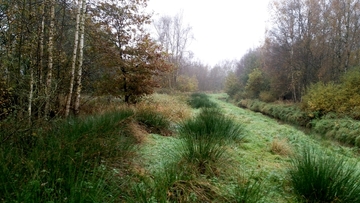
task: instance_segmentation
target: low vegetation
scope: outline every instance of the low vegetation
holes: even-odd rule
[[[274,120],[257,113],[242,109],[219,100],[226,98],[223,94],[207,96],[208,101],[217,105],[213,108],[190,109],[186,104],[187,98],[156,94],[146,98],[135,106],[109,106],[110,113],[104,107],[99,115],[90,115],[62,120],[55,120],[50,124],[43,124],[41,128],[20,134],[17,130],[12,136],[2,134],[0,148],[1,170],[0,201],[5,202],[141,202],[229,202],[233,203],[254,202],[321,202],[341,200],[347,202],[358,202],[354,194],[359,194],[357,166],[358,157],[352,150],[335,144],[318,140],[297,130],[291,126],[279,124]],[[311,187],[314,194],[307,194],[296,188],[302,184],[301,188]],[[328,195],[324,201],[317,192],[326,190]],[[320,184],[315,191],[312,185],[328,181],[328,185]],[[311,180],[300,176],[313,173]],[[302,150],[305,145],[317,150]],[[316,174],[326,174],[316,179]],[[329,175],[335,182],[324,176]],[[174,110],[173,105],[181,108]],[[323,150],[327,153],[317,153]],[[304,166],[306,160],[310,161]],[[327,181],[322,181],[323,176]],[[104,103],[110,102],[105,99]]]
[[[128,164],[134,151],[136,140],[130,135],[125,134],[125,127],[120,124],[135,113],[131,109],[124,110],[99,116],[71,119],[56,122],[44,128],[21,134],[15,134],[1,144],[0,156],[1,166],[0,180],[1,202],[43,202],[56,201],[87,202],[92,201],[104,202],[113,202],[119,193],[117,184],[122,184],[112,180],[117,170],[125,171],[129,168],[127,164],[117,164],[123,162]]]
[[[222,157],[226,150],[226,145],[232,142],[239,143],[244,137],[241,125],[226,117],[216,108],[205,108],[194,118],[181,123],[179,127],[179,134],[181,139],[183,139],[182,146],[180,153],[181,158],[188,164],[193,164],[198,171],[203,174],[208,170],[212,171],[212,164],[218,162]]]
[[[342,143],[352,146],[360,147],[360,122],[352,119],[347,118],[339,119],[328,117],[326,118],[313,120],[311,124],[313,126],[312,128],[315,132],[320,134],[327,138],[332,138],[330,139],[336,140]]]
[[[216,107],[216,104],[214,102],[210,101],[207,95],[203,93],[192,93],[188,102],[191,107],[194,108],[209,108]]]
[[[359,120],[360,118],[360,69],[356,68],[349,71],[342,76],[341,83],[324,83],[320,82],[310,86],[301,103],[304,111],[310,112],[314,112],[320,116],[325,115],[329,113],[335,113],[341,116],[347,116]]]
[[[64,120],[55,120],[50,123],[43,123],[33,128],[26,130],[27,123],[15,123],[10,120],[1,121],[0,154],[1,168],[0,179],[2,183],[0,187],[0,202],[47,202],[51,201],[90,202],[118,202],[120,197],[125,198],[128,190],[128,183],[136,173],[132,171],[132,160],[136,155],[136,150],[144,139],[146,132],[154,132],[166,135],[169,131],[171,121],[187,116],[183,114],[177,114],[177,110],[187,112],[181,102],[174,102],[173,104],[183,108],[175,109],[173,113],[161,114],[171,108],[169,105],[163,105],[161,111],[156,111],[156,101],[151,109],[149,104],[141,104],[136,108],[120,105],[105,105],[117,103],[106,99],[97,99],[89,103],[92,107],[101,106],[99,115],[88,115],[77,118],[71,118]]]
[[[310,148],[305,147],[298,155],[292,159],[292,167],[290,170],[291,181],[295,191],[300,201],[311,202],[360,202],[360,186],[359,184],[360,174],[355,164],[350,164],[343,158],[341,158],[333,154],[326,154],[323,152]]]
[[[308,126],[310,121],[314,116],[308,114],[295,105],[291,104],[282,103],[276,104],[278,103],[268,103],[257,100],[244,99],[246,100],[242,100],[237,104],[241,107],[247,108],[253,111],[263,113],[263,114],[280,120],[286,122],[302,126]]]
[[[324,138],[329,138],[331,139],[347,145],[359,147],[360,145],[360,121],[349,118],[343,117],[333,113],[329,113],[321,117],[320,115],[315,112],[313,113],[308,113],[302,110],[295,105],[291,104],[285,104],[267,103],[256,100],[251,100],[241,100],[238,105],[243,108],[247,108],[253,111],[258,112],[276,119],[299,126],[310,128],[316,133],[320,134]]]

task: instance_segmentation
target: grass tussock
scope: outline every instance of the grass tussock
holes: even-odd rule
[[[292,150],[290,144],[289,144],[287,139],[286,138],[282,139],[276,138],[271,142],[271,152],[275,154],[277,154],[283,156],[288,156],[292,154]]]
[[[140,124],[144,126],[148,133],[154,133],[164,135],[171,135],[170,126],[170,121],[162,114],[149,106],[142,106],[138,108],[137,108],[135,116],[136,121]]]
[[[171,163],[152,176],[143,176],[140,182],[133,184],[131,192],[128,195],[127,202],[198,202],[210,202],[219,201],[224,202],[224,199],[221,195],[218,188],[212,185],[210,181],[204,178],[195,177],[187,166],[174,163]]]
[[[330,156],[321,151],[310,148],[304,148],[300,155],[293,158],[292,161],[292,166],[290,173],[292,184],[295,191],[301,201],[312,202],[360,202],[360,185],[359,183],[360,175],[355,164],[349,164],[344,158],[340,158],[332,155]]]
[[[258,180],[243,180],[237,184],[234,190],[234,201],[232,202],[241,203],[256,203],[260,201],[263,198],[264,194],[264,189],[261,184],[262,183]]]
[[[242,133],[242,126],[222,114],[218,109],[212,108],[206,108],[201,110],[200,114],[196,117],[180,124],[179,129],[180,138],[183,140],[182,145],[182,149],[180,152],[180,156],[188,163],[194,164],[201,173],[204,173],[210,169],[212,164],[217,162],[221,158],[225,151],[226,145],[232,142],[239,142],[245,137]]]
[[[177,123],[187,119],[190,118],[191,114],[191,108],[189,107],[185,98],[181,96],[171,96],[164,94],[153,94],[153,95],[145,97],[142,102],[140,102],[137,106],[138,110],[140,108],[151,108],[155,111],[159,112],[171,122]]]
[[[194,108],[198,109],[199,108],[212,108],[216,107],[216,104],[214,102],[210,101],[209,97],[206,94],[202,93],[194,93],[190,95],[190,98],[188,102],[191,107]]]

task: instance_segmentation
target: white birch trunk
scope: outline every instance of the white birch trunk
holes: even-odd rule
[[[74,108],[75,112],[75,116],[79,114],[79,110],[81,93],[82,83],[81,85],[82,77],[82,70],[83,58],[84,38],[85,25],[86,9],[86,0],[82,0],[81,23],[80,21],[80,40],[79,55],[78,62],[79,68],[78,66],[77,81],[77,87],[75,97],[75,104]]]
[[[43,81],[43,67],[44,49],[44,39],[45,21],[45,1],[43,1],[41,5],[40,11],[42,16],[41,25],[39,32],[39,48],[38,75],[38,88],[37,90],[39,95],[42,96],[43,96],[43,87],[42,89]],[[41,118],[42,114],[41,115],[42,109],[40,108],[38,108],[38,118]]]
[[[82,10],[82,5],[81,0],[78,0],[78,7],[76,15],[76,27],[75,31],[74,44],[72,60],[70,74],[70,83],[69,92],[67,98],[65,112],[65,117],[68,117],[70,110],[71,102],[73,93],[75,76],[76,63],[78,47],[79,39],[80,20],[80,14]]]
[[[45,92],[45,112],[44,110],[45,118],[47,119],[49,114],[50,106],[50,100],[51,88],[52,80],[53,60],[53,56],[54,44],[53,40],[54,36],[55,13],[55,0],[49,0],[50,4],[50,23],[49,32],[48,51],[48,70],[46,79]]]
[[[28,102],[28,117],[29,125],[31,125],[32,119],[32,108],[33,94],[34,78],[34,72],[32,64],[30,66],[30,88]]]

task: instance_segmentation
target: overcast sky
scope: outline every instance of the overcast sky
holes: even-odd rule
[[[155,12],[154,18],[164,15],[174,16],[182,10],[184,23],[189,24],[193,29],[194,39],[188,48],[194,53],[195,57],[204,63],[212,66],[223,60],[239,59],[245,54],[248,49],[256,47],[263,41],[267,22],[269,20],[268,9],[269,0],[148,0],[148,9]]]

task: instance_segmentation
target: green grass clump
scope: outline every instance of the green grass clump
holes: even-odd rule
[[[360,202],[360,185],[359,183],[360,175],[355,164],[348,164],[345,159],[327,155],[320,151],[309,148],[305,148],[299,156],[292,159],[292,167],[290,171],[290,174],[293,187],[300,200],[308,202]]]
[[[122,181],[126,182],[125,175],[123,180],[114,177],[116,172],[122,171],[123,175],[127,170],[129,159],[133,153],[136,141],[133,137],[127,135],[120,122],[134,114],[130,109],[98,116],[83,118],[69,119],[64,121],[60,121],[48,126],[38,126],[40,130],[23,134],[15,134],[5,142],[0,144],[0,201],[6,202],[114,202],[119,196],[121,191],[120,186]],[[20,141],[26,137],[30,142]]]
[[[191,107],[194,108],[211,108],[216,107],[216,104],[214,102],[210,101],[209,97],[206,94],[202,93],[192,93],[188,102]]]
[[[145,126],[147,130],[151,133],[163,134],[165,135],[169,134],[170,122],[165,116],[153,109],[149,108],[140,108],[136,113],[136,120],[141,124]]]
[[[233,202],[240,203],[256,203],[260,201],[263,197],[263,193],[264,189],[261,184],[258,180],[254,180],[252,181],[245,181],[247,182],[237,184],[234,191],[235,191],[234,198],[235,201]]]
[[[127,198],[127,202],[198,202],[225,202],[218,189],[211,185],[210,181],[203,178],[195,177],[186,165],[180,165],[175,163],[171,163],[150,177],[141,177],[141,181],[132,185],[132,189]]]
[[[183,140],[182,145],[181,157],[188,162],[197,166],[201,173],[205,172],[209,164],[216,162],[221,158],[225,150],[226,145],[232,141],[240,141],[245,137],[242,133],[242,126],[236,123],[231,119],[221,114],[220,110],[212,108],[206,108],[202,110],[198,116],[182,123],[179,128],[179,132],[180,136]]]

